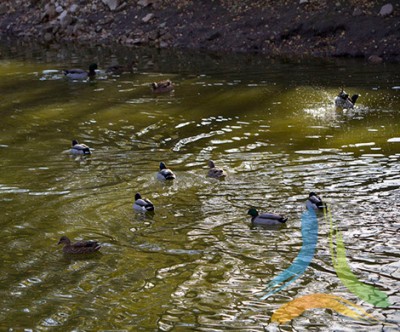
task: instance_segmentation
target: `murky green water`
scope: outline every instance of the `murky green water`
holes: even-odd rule
[[[2,48],[0,62],[0,179],[1,237],[0,330],[21,331],[91,331],[114,330],[141,331],[293,331],[381,331],[394,331],[400,327],[399,199],[400,195],[400,89],[400,65],[367,66],[363,61],[281,61],[248,56],[226,57],[127,50],[79,49],[44,49],[29,47]],[[259,300],[266,283],[292,264],[302,245],[300,217],[309,191],[318,191],[331,206],[333,219],[343,234],[348,262],[358,279],[387,293],[391,306],[380,309],[359,299],[343,286],[334,270],[329,249],[329,224],[320,216],[317,250],[309,268],[295,283],[264,301]],[[279,325],[270,321],[271,316],[281,305],[301,296],[314,293],[334,294],[359,305],[383,323],[371,323],[349,318],[325,308],[309,310],[287,323]],[[92,83],[67,82],[56,74],[44,75],[43,70],[86,66],[95,60],[103,70],[116,58],[121,63],[138,56],[138,72],[117,77],[101,76]],[[82,258],[64,256],[56,243],[63,234],[73,239],[97,239],[102,245],[101,254]],[[288,215],[287,225],[278,230],[251,227],[246,211],[252,205],[263,211],[274,211]],[[349,93],[361,93],[358,108],[349,112],[334,111],[332,101],[342,84]],[[136,191],[151,199],[157,208],[154,216],[141,216],[131,209]],[[93,148],[93,156],[86,158],[74,158],[65,153],[73,137]],[[168,78],[177,85],[174,94],[153,95],[147,86],[150,82]],[[177,173],[177,180],[171,185],[161,183],[154,178],[161,160]],[[209,158],[228,172],[227,180],[217,181],[206,177]]]

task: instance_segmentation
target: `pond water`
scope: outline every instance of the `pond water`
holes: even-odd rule
[[[0,330],[19,331],[191,331],[394,331],[400,328],[399,207],[400,203],[400,66],[393,64],[372,66],[356,60],[281,60],[255,56],[175,53],[166,51],[69,47],[46,49],[35,46],[2,46],[0,61],[0,165],[1,251]],[[293,263],[302,248],[302,218],[307,197],[310,191],[318,192],[329,205],[332,218],[318,214],[318,241],[310,264],[293,283],[265,299],[260,299],[267,284]],[[359,319],[320,304],[283,323],[272,322],[271,317],[281,306],[301,297],[314,294],[328,294],[340,297],[362,308],[377,320]],[[333,264],[330,250],[331,220],[343,236],[347,264],[360,283],[372,286],[388,296],[389,306],[374,305],[362,299],[343,282]],[[102,70],[115,62],[126,63],[133,59],[137,61],[137,71],[110,77],[102,73],[93,82],[68,82],[58,71],[69,67],[85,67],[95,61]],[[62,234],[74,240],[91,239],[99,241],[102,247],[98,254],[86,257],[64,255],[57,243]],[[247,211],[251,207],[287,215],[288,223],[277,229],[252,227]],[[355,110],[341,111],[333,109],[333,100],[342,85],[348,92],[361,94]],[[155,215],[141,215],[132,210],[136,191],[155,203]],[[175,92],[161,95],[151,94],[149,83],[170,78],[175,84]],[[71,157],[67,152],[73,138],[90,146],[93,153],[87,157]],[[174,183],[162,183],[155,178],[161,160],[177,174]],[[229,175],[222,181],[206,178],[210,158]]]

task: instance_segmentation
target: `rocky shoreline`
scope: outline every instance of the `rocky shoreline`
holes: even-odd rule
[[[314,0],[288,0],[284,1],[262,0],[245,0],[241,1],[221,0],[196,1],[191,0],[52,0],[3,0],[0,5],[0,37],[22,41],[36,41],[45,45],[63,43],[93,43],[100,45],[119,44],[134,47],[149,46],[159,48],[202,50],[225,53],[258,53],[273,56],[353,57],[364,58],[373,64],[385,61],[400,62],[400,3],[396,2],[355,0],[320,1]]]

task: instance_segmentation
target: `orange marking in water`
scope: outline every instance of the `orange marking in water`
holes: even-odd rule
[[[316,293],[316,294],[307,295],[296,299],[283,305],[277,310],[274,313],[271,318],[271,322],[285,323],[301,315],[306,310],[317,308],[326,308],[334,310],[339,313],[357,320],[370,321],[377,323],[382,323],[373,316],[369,314],[361,307],[341,297],[327,294]]]

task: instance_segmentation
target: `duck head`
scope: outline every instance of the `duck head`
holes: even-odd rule
[[[346,100],[347,100],[349,95],[343,90],[339,93],[339,94],[338,96],[343,99]]]
[[[258,210],[254,208],[250,208],[247,213],[248,214],[253,217],[255,217],[259,215],[258,211],[256,211]]]
[[[72,242],[70,240],[67,236],[62,236],[59,241],[58,244],[58,245],[60,244],[64,244],[68,245]]]
[[[208,164],[210,168],[215,168],[215,163],[211,160],[209,160]]]
[[[141,193],[136,193],[135,196],[135,201],[142,198],[140,194]]]
[[[89,71],[92,72],[94,72],[97,68],[98,70],[98,67],[96,63],[93,63],[89,65]]]
[[[167,168],[165,163],[164,162],[160,162],[160,170],[165,169]]]

